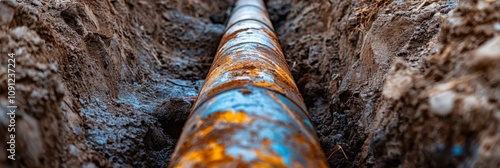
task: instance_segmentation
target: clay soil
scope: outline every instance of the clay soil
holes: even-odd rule
[[[268,0],[267,7],[296,82],[305,100],[323,150],[331,167],[500,167],[500,1],[488,0],[427,0],[423,1],[383,0]],[[0,2],[0,93],[0,141],[8,142],[7,129],[9,121],[7,114],[7,53],[16,53],[16,99],[18,107],[16,117],[16,161],[7,160],[6,143],[0,144],[0,167],[161,167],[167,165],[188,114],[210,66],[233,4],[232,0],[209,1],[189,0],[4,0]],[[330,155],[337,145],[341,146],[347,157],[340,152]]]

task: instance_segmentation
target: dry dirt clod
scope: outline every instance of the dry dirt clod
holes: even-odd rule
[[[500,62],[500,36],[496,36],[488,41],[482,45],[474,52],[474,56],[472,60],[472,64],[474,68],[479,69],[486,69],[493,66],[497,66]]]
[[[10,25],[11,22],[14,16],[15,12],[16,6],[14,3],[6,1],[2,1],[1,3],[0,1],[0,26],[4,28]]]
[[[452,91],[446,91],[442,92],[430,97],[429,100],[430,107],[432,112],[433,112],[436,114],[443,116],[448,114],[451,113],[454,107],[455,102],[456,98],[456,94]]]

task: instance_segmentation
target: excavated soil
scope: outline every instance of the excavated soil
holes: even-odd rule
[[[428,0],[424,1],[380,0],[310,0],[306,1],[286,0],[268,0],[267,7],[296,82],[305,100],[323,149],[331,167],[500,167],[500,26],[500,1],[488,0]],[[161,167],[166,165],[213,58],[233,4],[233,0],[210,1],[188,0],[101,0],[5,0],[0,2],[0,87],[1,93],[0,140],[8,142],[7,130],[9,119],[7,114],[7,54],[16,53],[16,161],[8,160],[6,152],[0,152],[0,167]],[[339,145],[346,154],[331,152]],[[6,151],[7,143],[0,143],[0,151]]]

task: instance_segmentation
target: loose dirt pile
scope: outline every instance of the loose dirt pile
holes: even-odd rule
[[[324,151],[328,155],[338,144],[346,151],[347,159],[339,151],[328,160],[331,167],[397,167],[440,167],[449,166],[500,167],[500,88],[500,64],[500,36],[500,1],[478,0],[417,1],[333,0],[311,1],[269,0],[267,5],[291,70],[309,109]],[[162,0],[151,1],[139,0],[34,0],[14,1],[0,1],[0,82],[7,83],[7,53],[16,53],[16,87],[18,108],[16,118],[16,161],[8,161],[5,152],[0,152],[0,167],[11,165],[21,167],[40,165],[44,167],[159,167],[167,164],[192,103],[202,84],[224,29],[224,25],[234,1]],[[8,119],[6,95],[1,97],[0,133],[2,141],[8,141],[7,132]],[[2,95],[7,92],[7,85],[0,85]],[[0,150],[6,151],[7,144],[1,143]]]

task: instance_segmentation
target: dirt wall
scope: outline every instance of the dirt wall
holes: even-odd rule
[[[318,131],[324,151],[328,156],[339,144],[346,152],[347,158],[340,152],[335,153],[329,160],[330,166],[335,167],[423,167],[471,167],[497,167],[498,154],[493,152],[499,146],[498,135],[498,114],[495,77],[492,73],[498,65],[492,63],[498,53],[495,49],[498,19],[493,12],[498,2],[488,1],[331,1],[312,2],[293,1],[286,23],[279,31],[283,47],[295,77],[311,112]]]
[[[340,152],[333,154],[328,160],[331,167],[458,167],[498,167],[499,127],[499,69],[498,33],[500,29],[499,2],[486,0],[479,1],[467,0],[388,1],[362,0],[345,1],[337,0],[306,1],[288,0],[268,0],[267,7],[296,82],[304,98],[326,155],[330,155],[337,145],[341,146],[347,157]],[[38,167],[159,167],[167,164],[175,144],[213,58],[234,1],[160,0],[156,1],[112,0],[99,1],[85,0],[10,0],[0,2],[0,71],[0,83],[7,83],[6,58],[8,53],[16,53],[16,76],[18,111],[16,115],[17,154],[15,162],[8,161],[5,153],[0,153],[0,166]],[[5,136],[9,119],[7,115],[0,115],[0,133]],[[2,113],[8,113],[5,108],[8,101],[3,95],[0,99]],[[8,86],[0,85],[1,94],[6,93]],[[3,142],[0,151],[8,148]]]

